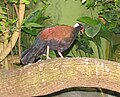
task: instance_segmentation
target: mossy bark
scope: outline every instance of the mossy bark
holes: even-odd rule
[[[109,61],[102,60],[90,58],[60,58],[56,59],[44,61],[43,61],[22,67],[22,68],[10,70],[1,70],[0,73],[0,95],[2,95],[2,97],[12,97],[30,97],[44,95],[52,93],[66,88],[77,87],[94,87],[103,88],[114,91],[119,92],[120,92],[120,63],[113,62]]]

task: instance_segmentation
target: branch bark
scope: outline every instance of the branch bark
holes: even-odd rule
[[[0,72],[0,93],[2,96],[3,97],[13,97],[30,97],[44,95],[52,93],[66,88],[75,87],[95,87],[108,89],[113,91],[120,92],[120,63],[113,62],[109,61],[102,60],[90,58],[60,58],[56,59],[38,62],[31,65],[28,65],[19,69],[11,70],[12,71],[2,70]]]

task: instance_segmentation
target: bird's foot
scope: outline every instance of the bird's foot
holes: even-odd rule
[[[58,52],[59,56],[62,58],[64,58],[61,52],[59,50]]]
[[[48,56],[47,59],[48,60],[52,59]]]
[[[44,54],[42,55],[45,56],[46,56],[46,60],[50,60],[51,59],[48,55]]]

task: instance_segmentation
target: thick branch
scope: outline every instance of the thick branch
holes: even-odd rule
[[[107,89],[115,91],[120,92],[120,63],[96,59],[88,58],[65,58],[61,59],[59,58],[57,59],[49,60],[33,64],[34,65],[29,65],[27,66],[16,70],[8,71],[1,70],[0,73],[0,95],[3,95],[3,97],[13,97],[23,97],[29,97],[34,96],[43,95],[55,92],[66,88],[75,87],[98,87]]]

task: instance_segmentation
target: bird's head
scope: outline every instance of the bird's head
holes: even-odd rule
[[[84,26],[82,24],[78,23],[77,23],[72,27],[79,29],[79,30],[83,35],[84,31]]]

